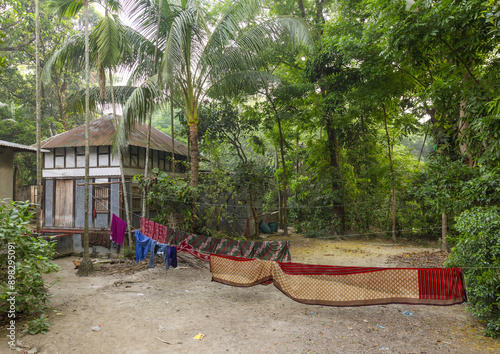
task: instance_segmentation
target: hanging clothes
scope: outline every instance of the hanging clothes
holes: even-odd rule
[[[136,262],[138,262],[144,260],[150,250],[152,241],[151,238],[148,237],[137,230],[135,231],[136,243]]]
[[[286,295],[292,299],[301,303],[331,306],[357,306],[389,304],[393,303],[421,305],[448,305],[457,304],[467,301],[466,291],[462,268],[390,268],[368,267],[352,267],[321,265],[311,265],[296,263],[286,263],[256,259],[251,259],[211,254],[211,264],[212,280],[229,285],[247,287],[259,284],[273,284]]]
[[[210,254],[228,255],[232,256],[248,258],[253,258],[283,262],[290,262],[289,241],[241,241],[215,238],[188,233],[170,228],[142,217],[140,231],[149,237],[159,242],[178,247],[178,251],[188,252],[197,258],[206,261],[210,261]]]
[[[156,254],[156,250],[159,246],[158,242],[152,239],[150,249],[150,253],[149,268],[154,268],[154,258]]]
[[[124,236],[126,231],[127,225],[127,223],[123,220],[113,213],[110,231],[111,240],[114,242],[119,245],[123,245]]]
[[[169,263],[172,267],[177,268],[177,247],[173,246],[168,246],[168,255]]]
[[[152,239],[150,250],[150,255],[149,268],[154,268],[154,256],[162,256],[164,260],[165,268],[167,271],[170,266],[177,268],[177,256],[176,247],[163,244],[156,241]]]

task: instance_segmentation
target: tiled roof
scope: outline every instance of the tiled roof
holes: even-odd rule
[[[92,121],[89,126],[90,139],[89,142],[90,146],[112,146],[115,129],[111,118],[111,114],[100,119]],[[43,141],[41,146],[45,148],[85,146],[85,125],[81,125],[66,132],[57,135]],[[168,135],[153,127],[151,128],[151,141],[150,148],[155,150],[172,152],[172,138]],[[129,144],[141,147],[146,147],[147,143],[147,124],[137,125],[129,134]],[[176,154],[187,156],[188,152],[187,146],[175,140],[175,150]]]

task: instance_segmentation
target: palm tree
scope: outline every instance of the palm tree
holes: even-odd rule
[[[15,123],[17,123],[16,119],[15,121],[16,115],[16,111],[24,105],[16,105],[14,101],[11,101],[7,104],[0,102],[0,108],[5,108],[8,110],[10,118],[6,118],[1,120],[3,121],[7,121]]]
[[[35,15],[36,21],[35,25],[36,47],[35,51],[36,61],[36,144],[37,148],[36,152],[37,168],[37,174],[36,213],[36,231],[37,235],[41,235],[41,226],[42,222],[41,213],[42,189],[42,174],[41,141],[41,119],[40,74],[40,54],[39,50],[40,44],[40,34],[39,11],[39,0],[35,0]],[[15,110],[12,111],[14,120],[14,116]]]
[[[109,76],[111,100],[113,112],[113,118],[115,129],[117,126],[116,103],[113,82],[112,70],[123,61],[125,54],[131,54],[128,40],[125,34],[125,31],[121,23],[116,16],[110,16],[108,12],[112,11],[116,13],[120,8],[119,2],[107,0],[104,5],[105,7],[105,16],[96,27],[94,34],[94,41],[97,46],[97,63],[100,76],[101,95],[106,99],[106,80],[105,69],[109,69]],[[121,177],[122,192],[124,197],[125,214],[128,227],[128,240],[129,246],[132,245],[132,226],[130,216],[130,209],[127,195],[126,182],[124,174],[123,161],[123,152],[121,149],[115,150],[119,157],[119,165]]]
[[[159,83],[170,91],[170,96],[174,97],[173,93],[177,91],[183,102],[183,108],[189,127],[189,137],[191,161],[191,185],[196,187],[198,183],[199,155],[198,148],[198,107],[209,95],[218,96],[243,88],[255,87],[278,80],[275,76],[263,72],[251,70],[253,66],[253,55],[281,40],[288,36],[295,43],[311,44],[311,42],[306,24],[298,18],[287,16],[273,18],[256,24],[254,20],[261,10],[260,2],[256,0],[241,0],[234,3],[223,16],[213,30],[210,29],[197,2],[193,0],[174,0],[168,4],[175,16],[167,31],[159,75]],[[129,107],[130,116],[124,118],[130,120],[137,116],[134,112],[144,109],[130,102]]]
[[[99,74],[99,99],[91,93],[89,99],[91,107],[86,104],[80,111],[94,110],[97,103],[112,103],[115,128],[118,128],[115,93],[118,92],[114,86],[112,72],[119,64],[128,63],[130,67],[138,62],[133,57],[129,38],[135,38],[135,44],[146,49],[148,44],[144,44],[133,30],[123,25],[116,15],[121,8],[120,2],[112,0],[106,0],[102,5],[105,10],[105,15],[92,32],[89,39],[89,46],[92,50],[89,55],[90,61]],[[56,51],[46,64],[42,76],[45,82],[49,82],[53,65],[70,65],[79,70],[83,64],[81,60],[84,49],[84,37],[77,35],[67,40],[60,49]],[[132,236],[129,201],[127,195],[126,183],[123,166],[123,149],[113,149],[113,152],[119,156],[119,162],[126,219],[128,226],[128,243],[132,245]],[[108,72],[109,82],[109,91],[106,87],[106,68]],[[130,90],[117,89],[121,94],[130,92]],[[119,99],[123,101],[123,95]]]
[[[51,0],[48,4],[49,8],[53,9],[59,16],[74,17],[84,6],[85,28],[85,75],[86,79],[85,98],[85,176],[84,199],[84,228],[83,247],[84,245],[83,259],[78,270],[78,275],[85,276],[89,275],[93,273],[93,265],[90,260],[89,245],[89,132],[90,112],[89,108],[90,88],[90,70],[89,47],[89,29],[88,0]]]

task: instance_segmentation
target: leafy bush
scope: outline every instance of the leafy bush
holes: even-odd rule
[[[43,312],[38,319],[35,319],[29,322],[28,327],[27,329],[23,330],[23,332],[26,332],[34,335],[35,334],[39,333],[46,334],[49,329],[50,325],[47,318]]]
[[[157,213],[155,220],[163,224],[189,232],[195,232],[195,223],[198,218],[198,208],[196,202],[199,197],[199,193],[198,189],[190,186],[189,182],[180,178],[170,177],[167,173],[153,169],[154,174],[150,176],[148,183],[149,184],[148,203],[156,207]]]
[[[464,271],[471,312],[479,319],[486,323],[485,335],[495,337],[500,333],[500,308],[499,304],[500,298],[500,207],[477,207],[462,213],[457,219],[456,227],[460,234],[449,258],[445,265],[452,267],[464,267]]]
[[[24,202],[13,202],[9,204],[0,202],[0,299],[0,313],[7,314],[13,313],[17,317],[21,315],[34,315],[43,312],[50,297],[43,279],[41,275],[55,272],[60,268],[52,262],[55,244],[36,236],[32,235],[32,231],[28,228],[28,224],[33,215],[29,208],[29,204]],[[15,312],[9,312],[11,303],[6,300],[15,296]],[[15,319],[11,315],[8,320]],[[40,317],[42,323],[45,317]]]

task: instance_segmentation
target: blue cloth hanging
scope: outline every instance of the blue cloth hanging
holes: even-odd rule
[[[135,231],[136,243],[136,262],[138,262],[144,260],[150,249],[153,240],[140,232],[137,230]]]

